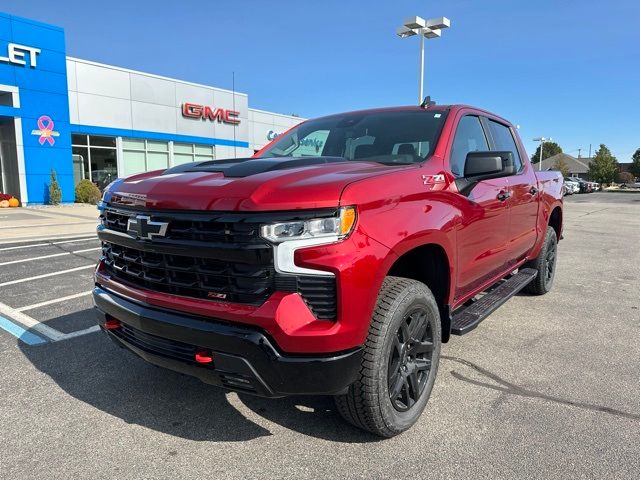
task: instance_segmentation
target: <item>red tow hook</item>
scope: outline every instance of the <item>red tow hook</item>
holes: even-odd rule
[[[120,329],[122,325],[120,321],[115,319],[107,319],[104,324],[104,328],[107,330],[115,330]]]
[[[208,364],[213,362],[213,356],[211,352],[211,351],[202,349],[204,350],[199,350],[195,353],[195,357],[194,357],[196,362],[202,364]]]

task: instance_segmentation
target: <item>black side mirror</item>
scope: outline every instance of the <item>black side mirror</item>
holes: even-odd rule
[[[467,153],[464,169],[464,177],[456,179],[456,183],[461,194],[468,195],[477,183],[484,180],[509,176],[515,174],[515,165],[512,151],[476,151]]]
[[[469,152],[466,157],[464,172],[464,177],[470,180],[476,181],[513,175],[515,172],[515,167],[513,157],[513,153],[509,151],[490,151],[488,152]]]

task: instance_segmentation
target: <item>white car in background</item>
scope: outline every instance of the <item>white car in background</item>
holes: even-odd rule
[[[580,184],[577,182],[569,180],[565,178],[564,180],[565,190],[565,195],[571,195],[575,193],[579,193],[580,191]]]

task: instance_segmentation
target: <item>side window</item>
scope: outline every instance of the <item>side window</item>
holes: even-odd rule
[[[522,164],[522,162],[512,133],[509,127],[489,119],[489,128],[495,144],[495,149],[498,151],[511,151],[513,154],[516,172],[520,171]]]
[[[467,154],[473,151],[485,151],[489,150],[488,144],[478,116],[464,116],[458,124],[450,156],[450,164],[453,175],[457,177],[462,177],[464,173],[464,167]]]

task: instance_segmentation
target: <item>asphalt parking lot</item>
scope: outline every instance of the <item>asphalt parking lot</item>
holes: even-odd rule
[[[95,328],[90,295],[92,269],[100,252],[96,237],[0,246],[0,322],[13,318],[0,329],[0,477],[5,478],[395,478],[640,478],[640,194],[593,193],[566,198],[564,240],[560,243],[558,271],[554,290],[543,298],[519,295],[498,310],[475,331],[446,343],[434,392],[423,417],[411,431],[390,440],[380,440],[347,425],[337,416],[330,398],[298,398],[267,400],[225,392],[187,377],[156,368],[118,348]]]

